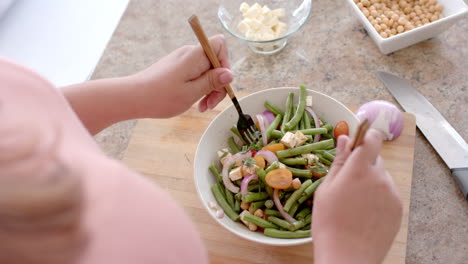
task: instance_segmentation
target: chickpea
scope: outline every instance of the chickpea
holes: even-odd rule
[[[378,16],[378,12],[375,10],[371,10],[370,13],[373,17],[377,17]]]
[[[425,24],[429,23],[429,20],[427,18],[423,18],[425,19],[422,19],[422,23]]]
[[[254,215],[258,217],[263,218],[264,214],[263,210],[261,209],[257,209],[254,213]]]
[[[364,6],[363,5],[360,1],[358,4],[357,2],[357,7],[362,10]]]
[[[437,1],[435,0],[429,0],[429,4],[432,5],[436,5],[437,3]]]
[[[379,24],[375,24],[374,27],[379,33],[381,30],[381,26]]]
[[[250,206],[250,203],[241,202],[240,207],[240,208],[244,210],[248,210]]]
[[[254,232],[255,231],[256,231],[258,227],[256,227],[258,226],[254,224],[249,222],[248,225],[249,230]]]
[[[363,0],[360,2],[364,5],[362,6],[368,7],[370,4],[369,0]]]
[[[399,33],[405,32],[404,31],[404,27],[400,25],[397,27],[398,34]]]
[[[369,10],[372,10],[370,11],[375,10],[376,10],[375,6],[371,5],[369,8]]]
[[[400,17],[398,20],[398,24],[403,25],[407,23],[407,21],[404,17]]]
[[[398,21],[399,17],[397,14],[395,14],[390,18],[394,21]]]
[[[438,16],[434,15],[430,18],[431,23],[432,22],[433,22],[437,20],[438,20]]]
[[[367,17],[369,17],[370,14],[368,9],[367,8],[363,8],[362,13]]]
[[[380,35],[382,38],[387,38],[388,36],[389,35],[385,32],[381,32]]]
[[[409,15],[411,19],[414,19],[416,17],[416,13],[415,12],[411,12]]]
[[[394,29],[391,29],[391,35],[396,35],[397,33],[396,29],[392,28]]]
[[[418,16],[422,15],[422,10],[420,9],[416,9],[415,11]]]
[[[381,26],[380,24],[381,30],[387,30],[388,28],[386,24],[382,23]]]
[[[433,13],[435,10],[435,5],[431,5],[429,8],[429,12]]]
[[[376,9],[380,9],[381,7],[382,6],[378,3],[376,3],[372,6],[375,6]]]
[[[411,8],[407,6],[407,7],[404,8],[404,12],[405,14],[409,14],[412,10]]]
[[[299,178],[295,178],[292,182],[292,187],[296,190],[300,188],[302,184]]]
[[[382,24],[382,19],[379,17],[378,16],[375,20],[376,22],[380,24],[381,22]]]
[[[386,17],[382,19],[382,22],[388,26],[389,26],[389,19]]]
[[[439,12],[441,12],[443,10],[443,6],[439,4],[438,4],[435,6],[435,10]]]
[[[389,27],[392,27],[394,24],[394,20],[392,19],[390,19],[387,24],[388,24]]]
[[[360,2],[360,0],[354,0],[355,4],[356,3]]]

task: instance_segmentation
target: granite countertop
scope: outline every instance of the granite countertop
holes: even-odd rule
[[[233,85],[236,89],[251,92],[272,87],[306,85],[310,88],[328,94],[349,105],[360,105],[370,100],[381,99],[396,103],[373,73],[379,70],[391,72],[405,78],[432,102],[462,136],[468,141],[468,73],[468,19],[464,18],[447,31],[437,37],[386,56],[380,52],[343,0],[314,0],[312,18],[301,30],[292,37],[283,52],[270,56],[257,55],[251,52],[246,45],[225,33],[230,52],[231,65],[236,78]],[[418,130],[416,138],[406,263],[468,263],[468,205],[451,176],[449,170],[422,134]],[[133,0],[129,5],[92,78],[96,79],[127,75],[143,69],[179,46],[196,43],[196,39],[186,21],[190,15],[197,13],[209,36],[224,32],[217,19],[217,0],[196,0],[187,5],[187,1]],[[136,121],[132,120],[113,125],[96,136],[97,140],[107,154],[118,159],[122,158]]]

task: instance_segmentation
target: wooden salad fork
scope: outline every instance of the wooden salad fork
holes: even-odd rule
[[[237,128],[242,138],[247,144],[251,144],[257,142],[260,136],[252,118],[250,115],[244,114],[234,93],[232,88],[230,85],[226,85],[225,88],[235,107],[239,115],[239,118],[237,124]],[[214,68],[222,67],[213,49],[210,44],[202,27],[197,16],[192,14],[188,21],[200,43],[211,63]]]

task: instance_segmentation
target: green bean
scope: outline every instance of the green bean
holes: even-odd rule
[[[259,192],[257,193],[248,193],[243,195],[242,197],[242,201],[246,203],[258,201],[265,200],[269,197],[268,193],[264,192]]]
[[[290,149],[283,150],[279,151],[276,152],[278,158],[280,159],[288,157],[295,156],[306,153],[309,153],[314,150],[332,148],[334,147],[334,141],[331,139],[327,140],[326,140],[315,143],[310,144]]]
[[[228,145],[233,155],[234,154],[240,152],[240,150],[237,144],[234,139],[234,137],[230,136],[232,137],[229,137],[228,141]]]
[[[261,183],[266,184],[265,178],[266,174],[265,170],[259,167],[256,172],[260,180],[260,182],[263,182]]]
[[[234,206],[235,202],[234,195],[230,190],[226,189],[225,190],[226,200],[230,207],[234,209]]]
[[[310,120],[309,115],[307,111],[304,111],[303,120],[304,118],[304,129],[308,129],[311,128]]]
[[[289,129],[288,130],[293,132],[299,130],[299,121],[296,125]],[[293,108],[292,113],[295,113],[297,109],[296,105],[295,107],[294,105]]]
[[[322,124],[322,128],[326,128],[327,129],[327,133],[332,131],[333,130],[333,126],[327,123],[326,122],[323,126]]]
[[[296,219],[300,220],[305,218],[306,216],[310,214],[312,210],[311,209],[308,205],[307,207],[303,208],[298,214],[297,212]]]
[[[296,110],[293,117],[285,124],[285,130],[289,130],[295,127],[299,122],[303,115],[304,109],[305,109],[307,92],[305,86],[301,85],[300,87],[299,102]]]
[[[305,121],[302,117],[299,123],[299,130],[304,130],[305,128],[305,124],[304,123]]]
[[[311,214],[309,214],[304,218],[295,222],[291,223],[291,227],[290,231],[294,231],[302,228],[311,223]]]
[[[290,92],[288,95],[285,106],[285,113],[283,119],[283,121],[281,126],[281,130],[284,134],[286,131],[286,123],[290,120],[292,113],[293,106],[294,94],[293,92]]]
[[[277,130],[273,130],[270,135],[271,138],[275,139],[279,139],[283,137],[283,133],[281,131]]]
[[[269,200],[271,199],[265,201],[265,206],[268,210],[269,209],[273,208],[274,204],[273,200]]]
[[[289,167],[286,168],[291,171],[293,175],[294,176],[304,178],[308,178],[309,180],[312,176],[312,171],[308,169],[300,169]]]
[[[325,134],[327,133],[326,128],[311,128],[307,129],[298,130],[301,132],[305,135],[312,135],[321,134]]]
[[[272,103],[268,101],[265,101],[264,105],[265,107],[266,108],[274,114],[277,115],[284,115],[284,114],[277,106]]]
[[[263,228],[273,228],[278,229],[278,226],[262,218],[256,216],[248,212],[247,212],[243,215],[243,219],[244,221],[252,223]]]
[[[265,174],[267,174],[271,171],[275,169],[278,169],[279,167],[279,162],[275,161],[273,163],[268,166],[265,170]]]
[[[278,229],[269,228],[265,228],[264,231],[264,235],[271,237],[278,238],[283,238],[287,239],[294,238],[306,238],[311,236],[311,234],[310,230],[287,231],[278,230]]]
[[[230,130],[240,139],[242,140],[244,144],[247,144],[247,141],[246,143],[243,137],[242,137],[236,125],[233,125]]]
[[[302,194],[303,195],[299,198],[298,203],[302,203],[311,197],[312,195],[318,187],[323,180],[327,177],[325,176],[314,182],[308,187],[305,190]]]
[[[264,206],[265,202],[265,200],[261,200],[263,201],[252,202],[250,205],[249,209],[253,212],[258,209],[260,209]]]
[[[217,177],[218,182],[221,183],[223,182],[223,178],[214,164],[211,164],[209,167],[209,168],[213,174]]]
[[[247,188],[248,191],[254,191],[259,190],[261,189],[261,185],[258,183],[254,183],[256,184],[249,184]]]
[[[331,165],[331,162],[328,160],[324,158],[322,154],[316,153],[315,155],[318,157],[320,162],[329,166]]]
[[[280,162],[286,165],[292,166],[301,165],[306,165],[307,163],[307,159],[303,157],[297,157],[295,158],[289,158],[281,159]]]
[[[287,221],[274,216],[269,216],[268,219],[269,221],[278,226],[285,229],[290,230],[288,229],[292,228],[291,223],[290,223]]]
[[[240,201],[236,199],[234,203],[234,211],[238,213],[240,212]]]
[[[289,210],[288,214],[291,214],[289,215],[294,216],[298,209],[300,205],[299,203],[295,202],[291,207]]]
[[[266,209],[265,208],[264,214],[269,216],[282,217],[281,213],[279,211],[272,209],[268,209],[270,208]]]
[[[291,196],[286,202],[283,208],[283,209],[285,212],[289,212],[290,208],[294,205],[301,196],[304,191],[312,184],[312,180],[309,179],[309,180],[304,181],[301,185],[299,189],[295,190]]]
[[[329,152],[329,153],[335,156],[336,156],[336,149],[335,148],[327,151]]]
[[[282,192],[280,193],[284,195],[280,198],[280,200],[284,197],[285,200],[289,199],[289,198],[292,194],[292,192]]]
[[[332,162],[334,161],[335,157],[335,156],[328,151],[327,150],[323,150],[321,154],[322,154],[323,157]]]
[[[277,115],[273,121],[269,126],[266,131],[266,134],[267,140],[271,138],[272,136],[272,132],[277,128],[281,121],[283,117],[282,115]]]
[[[239,215],[231,208],[226,200],[222,194],[221,184],[217,183],[212,185],[211,189],[214,196],[219,205],[223,210],[225,214],[235,222],[239,220]]]
[[[266,185],[265,188],[265,190],[268,194],[270,198],[273,198],[273,194],[274,190],[268,185]]]
[[[329,133],[325,133],[327,134],[322,134],[321,137],[325,139],[333,139],[333,135]]]

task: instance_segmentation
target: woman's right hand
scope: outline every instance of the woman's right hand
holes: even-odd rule
[[[376,130],[370,129],[364,138],[364,143],[351,152],[350,147],[350,139],[346,136],[339,136],[338,141],[336,158],[326,180],[322,183],[314,197],[314,211],[312,225],[312,234],[314,238],[314,247],[315,263],[381,263],[386,255],[399,229],[402,216],[402,204],[396,187],[390,175],[385,171],[382,160],[379,156],[382,144],[381,136]]]

